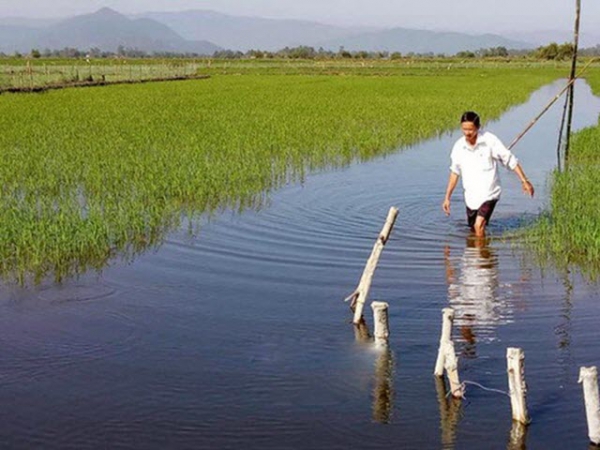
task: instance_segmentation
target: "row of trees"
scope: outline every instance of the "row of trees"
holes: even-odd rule
[[[437,57],[442,58],[448,56],[443,54],[409,52],[403,55],[399,52],[377,51],[349,51],[341,47],[336,51],[326,50],[322,48],[317,49],[307,46],[286,47],[278,51],[273,52],[258,50],[250,50],[245,52],[229,50],[215,52],[212,57],[220,59],[332,59],[340,58],[355,59],[395,59],[417,57]],[[150,53],[135,49],[119,46],[115,52],[105,51],[98,48],[92,48],[86,51],[75,48],[65,48],[58,50],[46,49],[42,51],[33,48],[27,56],[16,52],[12,57],[49,58],[53,57],[64,58],[101,58],[124,57],[130,58],[159,57],[163,58],[196,57],[204,56],[195,53],[157,52]],[[497,58],[518,57],[531,57],[548,60],[567,60],[573,57],[574,46],[570,43],[559,44],[552,43],[533,50],[510,50],[505,47],[496,47],[474,51],[462,51],[452,56],[463,58],[486,58],[493,57]],[[600,44],[594,47],[578,50],[582,56],[600,56]],[[0,53],[1,57],[12,56]]]
[[[292,48],[287,47],[276,52],[270,52],[258,50],[252,50],[245,52],[227,50],[215,53],[214,57],[231,59],[254,58],[261,59],[268,58],[313,59],[351,58],[362,59],[399,59],[403,57],[446,57],[450,55],[429,53],[418,53],[410,52],[403,55],[399,52],[380,51],[376,52],[360,51],[349,51],[341,47],[337,52],[321,49],[316,50],[312,47],[301,46]],[[574,50],[573,44],[569,43],[560,44],[552,43],[533,50],[514,50],[501,46],[473,51],[461,51],[452,56],[460,58],[497,58],[520,57],[530,57],[548,60],[568,60],[572,58]],[[583,56],[600,56],[600,44],[592,48],[578,50]]]
[[[134,48],[125,47],[121,45],[114,51],[108,51],[95,47],[86,50],[70,47],[66,47],[62,49],[45,49],[40,51],[39,49],[33,49],[27,54],[16,52],[12,55],[8,55],[0,52],[0,57],[35,58],[74,58],[78,59],[89,58],[108,58],[121,57],[134,58],[157,57],[165,58],[166,57],[178,58],[183,57],[196,57],[205,56],[195,53],[159,52],[147,52]]]

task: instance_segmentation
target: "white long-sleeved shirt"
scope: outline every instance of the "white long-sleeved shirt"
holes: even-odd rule
[[[463,135],[454,145],[451,154],[451,163],[450,170],[461,177],[464,191],[464,196],[467,207],[474,210],[479,208],[484,201],[499,199],[501,192],[501,187],[498,172],[498,162],[513,171],[517,167],[518,160],[511,151],[506,148],[499,138],[488,132],[478,134],[476,143],[472,147]]]

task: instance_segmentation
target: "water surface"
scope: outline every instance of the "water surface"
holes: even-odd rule
[[[446,448],[587,448],[588,441],[581,387],[577,382],[579,366],[600,364],[597,330],[600,308],[597,286],[587,284],[576,275],[538,268],[521,250],[498,238],[545,208],[547,176],[553,167],[561,109],[559,101],[514,150],[539,194],[532,200],[523,195],[516,175],[503,171],[504,193],[489,227],[490,241],[482,246],[469,241],[460,189],[454,193],[452,215],[446,219],[440,207],[447,181],[450,149],[458,134],[448,135],[374,161],[312,175],[269,196],[268,202],[259,211],[225,212],[206,221],[195,238],[184,229],[171,234],[163,246],[130,262],[117,262],[100,274],[91,273],[59,285],[49,282],[28,289],[5,284],[0,291],[0,439],[5,448],[243,448],[247,449]],[[464,402],[449,401],[432,375],[441,325],[441,309],[450,305],[458,311],[454,331],[461,378],[507,392],[506,347],[524,348],[529,410],[533,422],[525,432],[512,428],[509,398],[468,384]],[[388,351],[378,351],[350,323],[351,315],[343,299],[354,290],[388,210],[391,205],[399,207],[400,215],[375,275],[370,298],[389,302],[391,334]],[[536,92],[527,104],[515,108],[487,127],[508,144],[562,87],[560,82]],[[575,119],[577,128],[597,123],[600,104],[585,84],[578,84]],[[365,310],[368,327],[372,322],[369,306]]]

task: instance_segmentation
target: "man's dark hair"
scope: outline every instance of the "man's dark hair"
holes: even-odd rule
[[[480,118],[479,116],[476,112],[472,111],[465,111],[461,117],[461,123],[466,122],[471,122],[478,128],[480,128]]]

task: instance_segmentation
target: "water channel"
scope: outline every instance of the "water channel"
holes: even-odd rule
[[[502,171],[504,193],[489,227],[490,243],[473,246],[465,222],[460,188],[454,194],[452,215],[446,219],[440,207],[448,175],[449,151],[459,131],[376,160],[313,174],[270,195],[260,211],[224,212],[205,221],[196,237],[184,229],[170,234],[160,248],[130,261],[117,261],[99,274],[93,272],[58,285],[49,281],[33,287],[0,286],[0,440],[3,448],[83,449],[88,448],[303,449],[391,448],[424,449],[588,448],[588,440],[581,386],[577,382],[580,365],[600,365],[597,327],[600,316],[599,288],[576,275],[537,267],[524,251],[501,239],[502,233],[539,214],[547,202],[547,178],[556,163],[556,140],[562,108],[560,100],[514,150],[538,191],[534,200],[522,195],[516,175]],[[521,436],[512,429],[509,398],[469,384],[462,404],[446,399],[432,374],[438,347],[442,308],[451,306],[458,311],[454,329],[461,378],[507,392],[506,347],[524,348],[531,425]],[[376,351],[354,331],[345,297],[354,290],[390,205],[401,211],[374,278],[370,298],[390,303],[390,339],[388,351]],[[485,127],[509,143],[563,86],[563,81],[536,91],[527,103],[514,108]],[[575,128],[597,124],[600,102],[583,82],[576,86]],[[368,325],[373,322],[368,306],[365,310]]]

